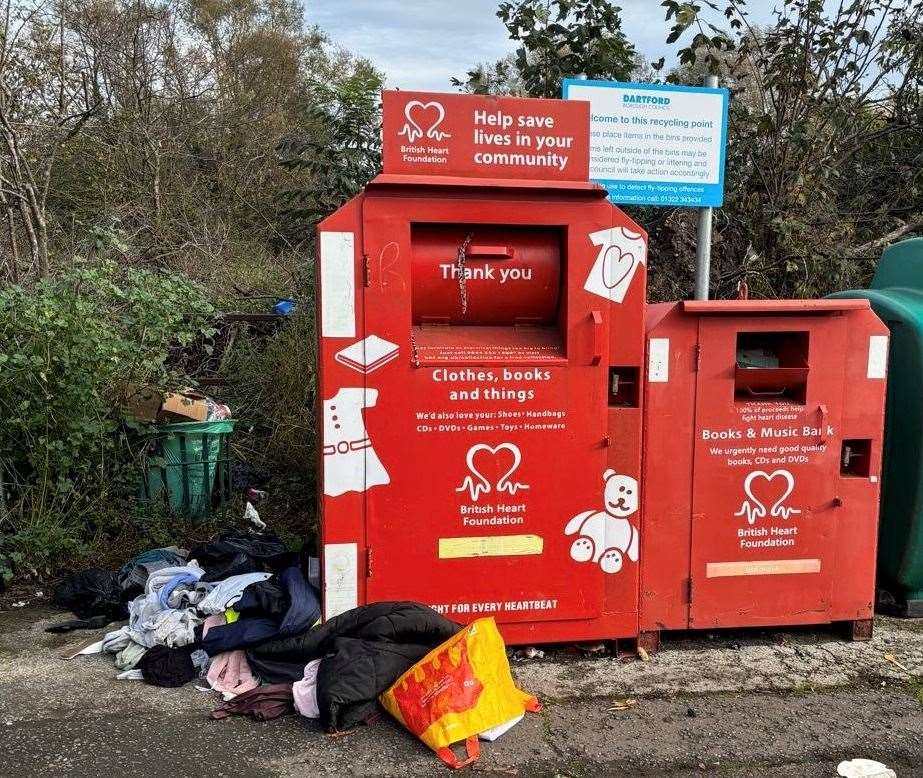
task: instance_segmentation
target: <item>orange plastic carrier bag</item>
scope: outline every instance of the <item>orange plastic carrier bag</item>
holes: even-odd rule
[[[503,640],[492,617],[476,620],[428,654],[399,678],[380,698],[383,705],[395,718],[433,750],[450,767],[459,768],[472,764],[479,756],[478,734],[520,716],[525,711],[539,711],[541,707],[536,698],[519,690],[513,681]],[[449,746],[460,741],[465,741],[467,758],[460,761]]]

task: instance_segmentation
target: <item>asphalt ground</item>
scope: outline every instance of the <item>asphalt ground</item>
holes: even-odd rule
[[[879,760],[904,776],[923,776],[923,622],[879,618],[871,643],[849,643],[829,628],[671,635],[649,662],[626,656],[592,655],[557,647],[542,659],[512,664],[520,686],[542,698],[544,710],[528,717],[494,744],[484,744],[474,771],[491,775],[554,776],[835,776],[838,762],[860,756]],[[0,776],[196,776],[302,776],[316,774],[372,776],[445,775],[447,771],[429,750],[386,716],[378,723],[332,739],[297,715],[262,724],[240,718],[212,721],[207,715],[217,699],[194,688],[164,689],[116,679],[110,657],[59,658],[63,651],[93,637],[96,633],[48,634],[43,628],[67,616],[42,605],[0,610]]]

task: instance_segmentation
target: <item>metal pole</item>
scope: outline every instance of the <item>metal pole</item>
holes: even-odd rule
[[[699,208],[698,219],[695,284],[695,300],[707,300],[709,296],[713,208],[709,207]],[[716,88],[718,84],[718,77],[714,75],[706,75],[703,82],[704,87]]]

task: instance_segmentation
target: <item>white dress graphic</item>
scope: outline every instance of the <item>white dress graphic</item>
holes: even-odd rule
[[[639,265],[646,263],[647,246],[643,235],[629,230],[622,226],[590,233],[589,237],[593,244],[600,247],[597,257],[584,285],[586,291],[606,298],[615,303],[622,303]]]
[[[346,387],[341,389],[332,398],[324,401],[323,438],[324,494],[328,496],[338,496],[350,491],[363,492],[374,486],[389,484],[389,476],[374,449],[366,431],[362,415],[362,409],[376,405],[379,390],[357,387]]]

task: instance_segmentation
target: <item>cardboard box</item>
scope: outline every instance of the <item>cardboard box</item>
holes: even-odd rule
[[[171,422],[207,421],[209,413],[208,402],[204,394],[190,389],[163,394],[149,387],[142,387],[130,394],[128,402],[128,412],[139,421],[150,422],[162,421]]]
[[[205,395],[192,390],[186,390],[176,393],[169,393],[164,397],[157,419],[165,421],[197,421],[201,422],[208,420],[209,410],[208,403]]]

